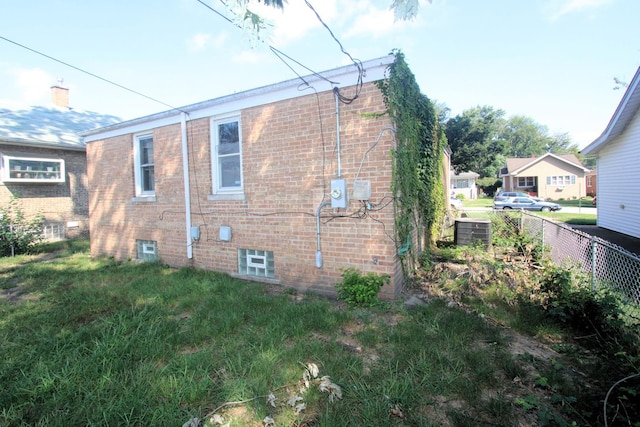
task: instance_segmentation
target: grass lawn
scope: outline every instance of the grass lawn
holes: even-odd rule
[[[569,224],[584,225],[596,225],[597,221],[597,215],[589,213],[570,213],[559,211],[561,212],[535,212],[536,215],[548,218],[553,221],[562,222]],[[464,199],[463,204],[463,209],[474,208],[493,208],[493,198],[484,197],[473,200],[468,199]],[[590,199],[560,201],[557,202],[563,207],[592,207]],[[471,217],[483,217],[483,215],[475,212],[467,212],[466,214]]]
[[[84,241],[68,243],[62,252],[0,259],[0,426],[143,425],[154,426],[211,425],[248,426],[408,426],[537,425],[544,419],[552,425],[564,425],[565,419],[582,422],[585,417],[565,395],[579,396],[572,385],[559,380],[558,365],[536,352],[513,352],[514,335],[499,322],[487,321],[483,310],[469,309],[439,297],[411,310],[394,304],[372,309],[356,309],[317,296],[297,294],[282,288],[238,280],[222,274],[191,269],[172,269],[158,264],[117,262],[107,258],[91,259]],[[527,326],[533,334],[555,335],[557,330],[543,320],[541,330],[507,304],[498,306],[505,319],[511,318]],[[582,375],[589,375],[588,365],[580,366]],[[594,409],[602,404],[595,399]]]

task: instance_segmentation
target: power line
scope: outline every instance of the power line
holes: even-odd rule
[[[349,57],[350,59],[358,69],[358,79],[356,85],[356,93],[353,98],[348,98],[341,95],[338,88],[334,88],[334,91],[338,97],[343,103],[348,104],[356,100],[359,96],[361,89],[363,85],[363,76],[364,72],[361,61],[353,58],[344,48],[341,42],[337,38],[329,27],[322,19],[319,14],[309,1],[305,0],[306,5],[313,11],[317,18],[320,22],[327,30],[336,43],[338,44],[343,54]]]
[[[266,43],[262,38],[257,38],[263,43],[268,46],[272,53],[279,59],[308,86],[309,86],[308,82],[283,59],[283,56],[303,68],[307,70],[315,76],[327,82],[332,85],[336,85],[340,83],[330,80],[294,59],[280,50],[271,45]],[[238,28],[242,28],[239,25],[229,18],[201,0],[195,0],[204,6]],[[360,64],[358,68],[360,72],[359,75],[362,76],[362,68]],[[225,2],[221,0],[224,5],[226,6]],[[326,26],[318,16],[321,22]],[[338,44],[342,46],[339,41]],[[346,53],[343,48],[342,51]],[[337,40],[334,35],[334,39]],[[332,35],[331,30],[329,31]]]
[[[9,39],[0,35],[0,39],[4,40],[10,43],[32,52],[51,60],[59,63],[105,82],[155,102],[168,107],[173,110],[177,110],[183,112],[187,112],[159,100],[129,88],[110,80],[78,67],[56,58],[34,49]]]

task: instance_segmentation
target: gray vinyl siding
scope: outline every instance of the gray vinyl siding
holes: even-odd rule
[[[640,198],[638,190],[640,183],[640,114],[636,114],[623,133],[605,146],[599,154],[598,163],[597,185],[598,209],[598,226],[636,237],[640,238]]]

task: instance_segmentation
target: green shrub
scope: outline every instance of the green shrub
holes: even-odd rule
[[[621,307],[619,298],[612,292],[606,289],[600,289],[594,292],[585,281],[575,275],[573,270],[547,264],[541,276],[539,297],[544,308],[551,317],[569,326],[575,330],[593,332],[603,336],[610,336],[617,335],[617,331],[621,330],[623,326],[621,318]]]
[[[31,219],[26,219],[22,207],[18,198],[13,197],[7,205],[0,208],[0,255],[2,257],[20,254],[29,253],[36,244],[41,242],[43,238],[42,233],[43,219],[39,215]]]
[[[390,277],[387,275],[378,275],[372,272],[365,274],[354,268],[348,268],[342,272],[342,282],[336,284],[338,295],[341,299],[351,306],[373,307],[379,304],[378,293],[383,285],[390,282]]]

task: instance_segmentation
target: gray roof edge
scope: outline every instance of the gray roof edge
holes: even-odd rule
[[[216,105],[227,103],[239,99],[248,98],[265,93],[297,86],[300,84],[300,78],[296,77],[288,80],[223,96],[200,102],[145,116],[103,127],[80,133],[80,136],[86,137],[130,127],[148,122],[167,119],[173,117],[177,117],[182,113],[188,113]],[[310,84],[320,81],[327,80],[343,75],[354,73],[354,64],[349,64],[344,66],[304,76],[301,77]],[[366,61],[361,64],[366,76],[366,70],[390,65],[395,59],[395,55],[390,54],[385,56]],[[371,79],[367,80],[365,77],[364,81],[371,81]]]
[[[14,138],[8,137],[4,137],[0,139],[0,145],[8,145],[26,147],[42,148],[54,150],[75,151],[86,151],[86,147],[84,144],[80,145],[70,144],[66,144],[58,142],[52,143],[40,142],[28,139]]]
[[[533,161],[527,163],[519,168],[513,171],[507,171],[508,173],[502,176],[514,175],[519,173],[523,170],[527,168],[532,166],[533,164],[537,163],[546,157],[551,156],[559,160],[575,167],[581,169],[586,172],[590,170],[582,165],[580,165],[563,158],[560,156],[550,152],[548,152],[538,157],[531,160]]]
[[[607,126],[600,136],[580,151],[582,155],[587,155],[596,153],[614,137],[619,135],[619,132],[614,134],[614,130],[617,126],[621,116],[628,106],[633,98],[640,97],[640,91],[638,90],[640,85],[640,68],[639,66],[633,78],[615,111]],[[628,123],[621,123],[623,129]],[[638,103],[636,103],[635,109],[638,110]]]

